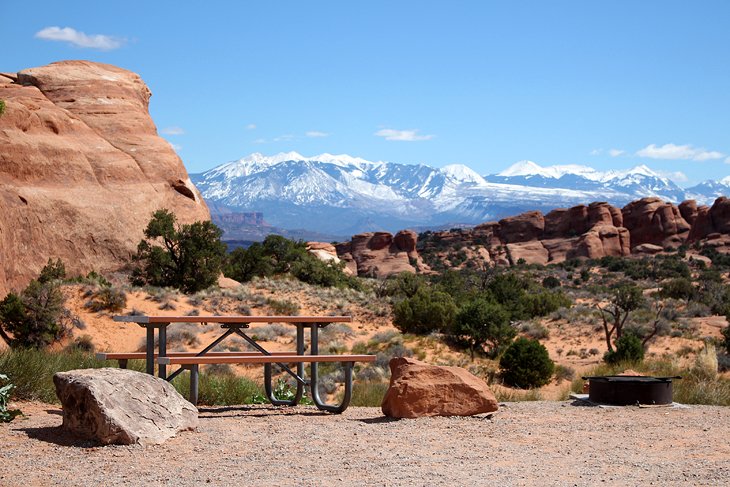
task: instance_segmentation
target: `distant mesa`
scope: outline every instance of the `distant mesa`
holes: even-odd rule
[[[83,61],[65,61],[0,75],[0,98],[6,102],[6,111],[0,119],[0,279],[0,295],[23,286],[39,272],[49,257],[62,259],[70,273],[86,273],[91,270],[104,272],[118,269],[134,252],[153,211],[163,207],[172,210],[182,223],[210,219],[206,203],[190,179],[181,160],[167,142],[159,136],[147,109],[151,92],[137,74],[110,65]]]

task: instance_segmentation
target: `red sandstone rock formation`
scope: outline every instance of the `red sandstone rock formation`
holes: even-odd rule
[[[658,245],[664,248],[671,247],[676,248],[686,241],[690,231],[690,226],[682,216],[678,207],[670,203],[665,202],[658,198],[644,198],[637,201],[631,202],[622,209],[624,224],[631,234],[631,243],[632,247],[647,243]]]
[[[173,211],[182,223],[210,219],[207,206],[190,180],[182,162],[168,143],[159,136],[148,112],[150,91],[138,75],[113,66],[83,61],[67,61],[0,76],[0,98],[6,102],[6,111],[0,120],[0,294],[21,288],[36,276],[49,257],[63,259],[70,274],[119,269],[134,251],[153,212],[162,207]]]
[[[345,261],[348,269],[361,276],[383,277],[404,272],[415,273],[417,269],[421,271],[429,271],[428,266],[424,263],[416,250],[417,234],[409,229],[398,232],[395,236],[386,232],[364,233],[353,236],[350,242],[337,244],[336,248],[337,254],[341,260]]]

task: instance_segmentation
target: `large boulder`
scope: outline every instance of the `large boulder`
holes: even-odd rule
[[[137,74],[114,66],[84,61],[65,61],[22,71],[0,83],[0,98],[6,102],[6,111],[0,119],[0,296],[12,289],[18,290],[34,279],[50,257],[62,259],[70,275],[85,274],[92,270],[104,272],[120,269],[134,252],[154,211],[164,207],[175,213],[181,223],[210,219],[207,206],[190,180],[182,162],[169,143],[159,136],[148,111],[150,91]]]
[[[187,401],[166,380],[135,371],[113,368],[75,370],[56,373],[53,378],[57,395],[63,406],[63,427],[81,437],[98,441],[103,444],[160,444],[182,431],[195,429],[198,424],[198,409]]]
[[[495,411],[499,408],[497,401],[485,382],[460,367],[433,366],[411,358],[397,357],[390,360],[391,377],[390,385],[382,403],[382,411],[387,417],[402,418],[414,418],[428,416],[467,416]]]

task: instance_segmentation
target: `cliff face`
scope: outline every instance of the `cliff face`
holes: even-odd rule
[[[552,211],[545,215],[538,211],[529,212],[495,222],[487,222],[470,229],[461,229],[421,234],[419,242],[411,231],[407,254],[397,246],[389,244],[394,240],[390,234],[370,234],[354,236],[351,242],[337,245],[337,253],[360,275],[375,275],[381,277],[400,272],[430,271],[424,260],[437,269],[437,264],[456,269],[470,262],[480,265],[512,265],[519,262],[542,264],[557,263],[574,258],[598,259],[607,256],[628,256],[634,254],[653,254],[669,248],[677,249],[681,244],[699,242],[730,253],[730,199],[721,196],[711,207],[703,206],[698,207],[694,201],[686,201],[678,206],[664,202],[658,198],[646,198],[632,202],[621,209],[600,202]],[[388,265],[395,260],[399,262],[399,266]],[[389,245],[377,245],[381,240]]]
[[[83,61],[65,61],[12,74],[0,74],[0,98],[6,102],[6,112],[0,119],[0,294],[21,288],[36,276],[49,257],[62,259],[71,274],[120,269],[134,252],[152,213],[159,208],[169,208],[182,223],[210,219],[207,206],[190,180],[182,162],[168,143],[159,136],[148,111],[150,91],[138,75],[113,66]]]

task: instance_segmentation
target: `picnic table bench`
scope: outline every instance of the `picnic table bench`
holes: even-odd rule
[[[159,377],[169,381],[185,370],[190,371],[190,401],[197,405],[199,366],[209,364],[264,364],[264,386],[267,397],[273,405],[297,406],[303,396],[305,386],[309,387],[312,400],[319,409],[339,414],[348,407],[352,393],[352,370],[355,362],[372,362],[376,358],[372,355],[319,355],[318,330],[332,323],[352,322],[352,318],[348,316],[160,316],[135,315],[131,316],[114,316],[113,321],[134,323],[146,328],[146,352],[120,352],[98,353],[97,358],[105,360],[117,360],[120,367],[126,367],[129,359],[146,359],[146,372],[153,375],[157,363]],[[200,352],[167,352],[167,327],[173,323],[220,324],[223,333]],[[265,349],[244,331],[253,323],[282,323],[296,326],[296,351],[270,352]],[[344,382],[345,388],[341,402],[335,405],[327,404],[321,399],[318,389],[318,364],[323,362],[337,362],[343,364],[345,378]],[[275,397],[272,385],[273,364],[277,365],[296,380],[297,387],[294,399],[286,400]],[[232,334],[239,336],[254,348],[255,352],[220,352],[211,350]],[[305,331],[308,327],[310,331],[310,354],[305,354]],[[167,366],[180,365],[177,370],[168,375]],[[310,364],[309,378],[305,377],[305,362]],[[158,346],[155,352],[155,332],[158,339]],[[288,364],[296,364],[296,371],[291,369]]]

